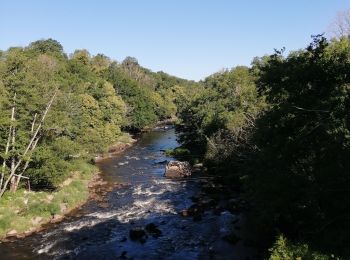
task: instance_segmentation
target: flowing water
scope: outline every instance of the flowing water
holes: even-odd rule
[[[171,180],[164,177],[165,160],[172,160],[164,154],[164,150],[178,147],[174,130],[164,130],[155,130],[144,134],[136,144],[117,157],[104,160],[99,165],[104,180],[111,184],[116,183],[128,183],[121,188],[116,188],[105,195],[107,206],[102,207],[97,201],[91,201],[87,203],[79,210],[61,222],[43,231],[20,240],[0,244],[0,259],[132,259],[247,259],[251,250],[240,243],[233,245],[221,239],[229,232],[229,228],[237,217],[226,210],[219,215],[207,211],[199,222],[182,216],[178,213],[192,205],[191,197],[200,191],[201,179],[181,180]],[[132,241],[129,237],[129,230],[138,227],[143,227],[150,223],[154,223],[162,233],[159,237],[150,236],[144,241]]]

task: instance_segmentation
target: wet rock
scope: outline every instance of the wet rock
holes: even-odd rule
[[[191,216],[195,216],[203,213],[204,209],[202,206],[203,205],[198,204],[194,204],[190,206],[191,207],[187,209],[189,215]]]
[[[160,165],[165,164],[169,161],[167,160],[161,160],[163,161],[159,161],[154,163],[155,165],[159,165],[160,163]]]
[[[219,206],[215,207],[213,210],[213,214],[217,216],[220,216],[221,214],[224,210],[225,209]]]
[[[199,201],[199,205],[204,209],[209,209],[214,207],[217,203],[217,201],[213,199],[204,199]]]
[[[150,223],[146,225],[145,228],[147,232],[151,234],[154,238],[159,238],[157,237],[161,236],[162,232],[163,231],[159,230],[157,226],[153,223]]]
[[[140,243],[142,244],[146,243],[147,236],[145,237],[144,237],[140,239],[139,240]]]
[[[215,255],[216,252],[213,246],[210,246],[208,250],[210,260],[211,259],[213,259]]]
[[[205,184],[207,185],[203,185],[202,189],[203,189],[205,193],[210,194],[215,194],[219,192],[218,188],[215,185],[211,184]]]
[[[104,208],[108,208],[109,206],[110,205],[106,202],[102,202],[104,203],[100,203],[99,206],[99,207]]]
[[[224,235],[223,239],[230,243],[234,245],[238,243],[240,240],[240,238],[236,235],[233,233],[230,234],[225,236]]]
[[[187,209],[182,210],[180,213],[181,216],[186,217],[193,217],[194,222],[195,221],[199,221],[202,220],[202,215],[204,211],[202,206],[198,204],[193,204],[192,206]]]
[[[174,161],[170,161],[166,166],[165,175],[165,177],[170,178],[182,178],[187,177],[191,175],[191,171],[190,164],[187,162]]]
[[[199,202],[200,198],[199,196],[192,196],[190,197],[191,201],[196,203]]]
[[[8,232],[7,235],[8,236],[10,237],[15,236],[17,235],[17,231],[16,230],[12,230]]]
[[[194,164],[193,167],[195,168],[199,168],[203,167],[203,163],[196,163],[198,164]]]
[[[193,216],[193,221],[201,221],[202,220],[202,216],[198,214]]]
[[[125,251],[123,251],[120,256],[121,259],[127,259],[127,252]]]
[[[235,224],[239,222],[239,220],[240,219],[236,218],[232,221],[232,224]]]
[[[188,217],[189,215],[187,210],[185,209],[181,211],[180,214],[181,215],[184,217]]]
[[[201,163],[196,163],[198,164],[194,164],[193,167],[193,171],[194,173],[198,173],[202,171],[203,169],[203,164]]]
[[[139,227],[135,227],[137,228],[134,228],[129,231],[129,235],[130,239],[136,241],[140,241],[142,244],[143,240],[144,242],[146,237],[146,232],[144,231],[145,230]]]

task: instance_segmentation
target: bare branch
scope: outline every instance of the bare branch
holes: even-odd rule
[[[11,170],[10,176],[7,179],[2,188],[0,192],[0,197],[2,197],[2,196],[6,190],[9,183],[19,167],[23,161],[24,156],[25,157],[32,147],[32,146],[36,139],[39,132],[40,131],[45,119],[47,114],[50,109],[53,102],[57,94],[58,90],[59,89],[56,89],[53,96],[52,97],[48,103],[45,109],[39,124],[36,129],[31,139],[30,140],[28,145],[22,155],[23,156],[20,156],[17,162]]]
[[[37,116],[37,113],[35,113],[32,123],[31,128],[31,133],[35,132],[34,131],[34,128]]]
[[[23,176],[24,173],[29,165],[31,157],[30,159],[29,157],[26,161],[26,162],[20,174],[15,176],[18,178],[16,178],[16,182],[14,188],[14,192],[16,191],[19,184],[20,180]],[[40,138],[40,135],[33,143],[33,144],[30,150],[31,150],[31,152],[35,149],[38,142]]]
[[[311,109],[307,109],[295,106],[292,106],[292,107],[297,109],[300,110],[310,112],[319,112],[326,113],[330,113],[330,111],[326,110],[321,110]]]
[[[349,9],[342,11],[338,12],[334,21],[330,26],[331,27],[330,29],[332,36],[334,36],[338,38],[345,37],[350,37],[350,9]]]

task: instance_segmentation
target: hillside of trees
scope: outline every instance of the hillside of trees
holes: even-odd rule
[[[349,230],[350,206],[350,113],[350,41],[348,37],[329,40],[320,35],[314,37],[310,45],[303,49],[284,54],[284,50],[276,50],[274,54],[254,59],[251,67],[238,67],[214,74],[201,82],[203,90],[179,108],[181,139],[185,148],[204,160],[209,172],[223,178],[225,183],[230,183],[232,190],[240,189],[249,206],[248,216],[255,224],[257,232],[264,247],[272,247],[270,258],[275,259],[329,259],[334,255],[346,259],[350,256],[349,246],[350,242]]]
[[[61,44],[54,39],[36,41],[25,47],[14,47],[0,53],[0,145],[2,170],[1,175],[1,190],[6,191],[10,187],[5,185],[14,168],[17,175],[24,175],[30,178],[31,187],[35,189],[55,189],[57,185],[67,178],[74,168],[76,161],[88,161],[96,155],[106,152],[108,147],[114,143],[123,135],[123,131],[136,132],[155,125],[158,121],[174,117],[176,113],[176,96],[195,83],[174,77],[162,72],[155,73],[140,66],[135,58],[127,57],[121,64],[101,54],[92,57],[87,50],[77,50],[69,56],[64,52]],[[10,188],[16,190],[19,183]],[[45,119],[43,116],[49,107]],[[48,107],[51,100],[52,104]]]

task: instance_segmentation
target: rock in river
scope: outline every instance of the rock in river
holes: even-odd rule
[[[172,178],[182,178],[187,177],[191,175],[191,168],[189,163],[187,162],[173,161],[171,161],[167,163],[165,173],[165,177]]]
[[[145,240],[146,234],[144,230],[140,227],[138,227],[130,229],[129,233],[130,239],[135,241],[136,240],[140,241],[141,242]]]
[[[160,229],[158,229],[158,228],[154,223],[150,223],[146,225],[145,228],[147,232],[151,234],[154,238],[159,238],[157,237],[161,236],[162,233]]]

